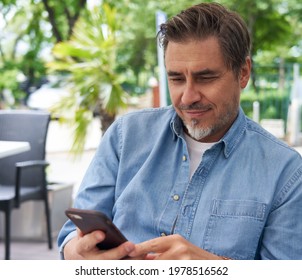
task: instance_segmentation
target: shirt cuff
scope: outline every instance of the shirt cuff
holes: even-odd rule
[[[77,231],[76,230],[71,232],[66,236],[66,237],[61,245],[59,249],[60,257],[61,260],[65,260],[64,255],[64,248],[67,243],[77,235]]]

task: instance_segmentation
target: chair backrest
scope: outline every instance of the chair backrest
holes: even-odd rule
[[[7,185],[15,185],[16,172],[15,163],[18,162],[34,160],[44,160],[45,158],[46,141],[49,123],[50,121],[50,115],[48,112],[31,110],[0,110],[0,140],[19,141],[26,141],[30,143],[31,148],[29,151],[25,152],[0,159],[0,184]],[[39,184],[41,181],[42,173],[38,173],[34,175],[30,172],[25,172],[22,176],[22,181],[24,185],[33,186]]]

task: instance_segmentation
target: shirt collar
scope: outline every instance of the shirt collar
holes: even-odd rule
[[[241,107],[240,106],[238,115],[236,119],[230,128],[221,140],[225,145],[224,150],[225,157],[228,158],[237,145],[240,143],[244,133],[246,131],[247,123],[246,117]]]
[[[183,125],[182,121],[178,115],[177,114],[175,110],[174,109],[174,114],[171,120],[170,125],[171,128],[173,133],[173,140],[175,140],[183,134]]]
[[[240,106],[238,115],[236,119],[230,128],[227,132],[217,144],[222,143],[224,143],[224,153],[226,158],[228,158],[234,149],[240,141],[246,129],[247,124],[246,117],[241,107]],[[179,117],[176,112],[175,112],[170,123],[170,126],[173,132],[173,139],[176,140],[176,138],[181,136],[183,133],[183,125],[182,121]]]

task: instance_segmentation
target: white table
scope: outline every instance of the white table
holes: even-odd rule
[[[14,141],[0,141],[0,158],[1,158],[17,154],[30,150],[30,145],[28,142]]]

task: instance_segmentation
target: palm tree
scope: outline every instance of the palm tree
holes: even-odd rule
[[[55,60],[47,64],[49,70],[66,74],[68,83],[70,86],[70,96],[62,100],[55,110],[63,110],[67,109],[73,111],[72,118],[68,120],[75,126],[72,151],[79,153],[83,151],[85,142],[87,129],[93,116],[93,112],[97,109],[100,119],[102,132],[105,132],[113,121],[119,108],[126,106],[126,93],[122,88],[123,78],[114,70],[116,69],[118,38],[119,22],[117,18],[115,9],[106,4],[103,4],[87,12],[87,16],[79,19],[74,28],[73,33],[69,41],[57,43],[53,50]]]

